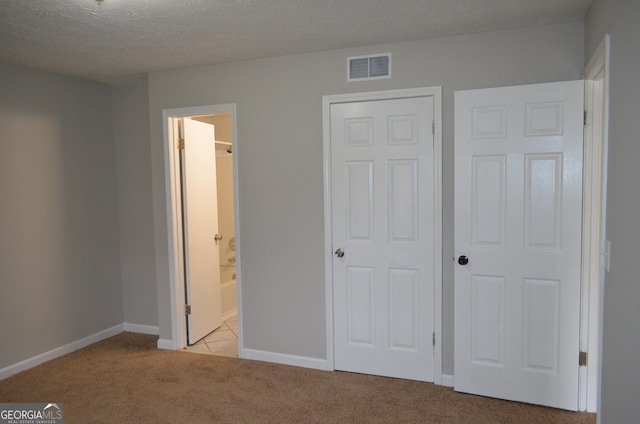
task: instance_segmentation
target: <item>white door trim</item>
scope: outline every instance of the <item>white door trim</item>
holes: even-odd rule
[[[434,245],[437,247],[434,252],[434,327],[435,337],[434,360],[434,384],[442,385],[442,208],[442,87],[437,87],[420,88],[334,95],[323,96],[323,150],[324,194],[325,263],[326,342],[327,350],[327,361],[331,369],[335,369],[334,362],[333,296],[333,267],[331,205],[331,131],[330,112],[331,104],[340,103],[430,96],[434,97],[434,119],[435,123],[434,146]]]
[[[585,110],[586,114],[584,172],[583,243],[583,253],[581,317],[580,350],[588,353],[587,367],[581,367],[579,377],[579,411],[599,412],[600,386],[602,309],[605,263],[607,259],[605,221],[606,223],[607,164],[609,100],[609,51],[610,37],[608,33],[585,68]],[[603,74],[601,84],[595,81]],[[597,109],[601,104],[602,110]]]
[[[177,350],[184,348],[187,344],[186,325],[186,317],[184,313],[184,266],[182,254],[182,220],[180,204],[180,184],[179,157],[177,153],[175,132],[172,123],[174,118],[181,118],[201,115],[232,114],[232,136],[234,148],[233,161],[235,238],[240,241],[241,224],[239,217],[239,200],[238,168],[237,127],[236,104],[224,104],[192,107],[163,109],[163,125],[167,221],[168,253],[171,320],[171,340],[158,340],[158,348]],[[240,242],[236,246],[236,256],[238,327],[239,357],[243,357],[242,304],[241,287],[241,261]]]

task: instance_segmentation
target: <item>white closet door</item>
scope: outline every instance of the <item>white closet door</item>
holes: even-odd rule
[[[573,410],[577,410],[580,299],[583,136],[583,81],[566,82],[455,92],[455,390],[464,392]]]
[[[331,104],[331,156],[333,244],[337,253],[333,262],[335,368],[342,370],[418,380],[433,381],[433,333],[434,205],[434,160],[432,128],[434,101],[431,96],[410,98]]]

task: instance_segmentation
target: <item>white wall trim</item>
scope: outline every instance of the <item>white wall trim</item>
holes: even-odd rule
[[[442,88],[438,87],[433,91],[434,101],[434,119],[435,123],[434,146],[434,171],[435,175],[434,188],[435,201],[434,212],[434,244],[436,248],[434,251],[434,326],[435,337],[434,358],[434,384],[442,384],[442,367],[443,339],[442,335],[443,329],[442,317],[443,289],[442,265],[443,257],[442,226],[443,228],[442,207],[442,162],[443,158],[442,147]]]
[[[125,324],[119,324],[62,346],[53,349],[4,368],[0,369],[0,381],[20,372],[34,367],[46,362],[76,351],[85,347],[123,332]]]
[[[168,339],[159,339],[157,342],[157,348],[163,350],[177,350],[181,349],[175,341],[176,340]]]
[[[442,386],[449,387],[454,387],[455,385],[455,378],[453,375],[443,374],[442,377]]]
[[[238,315],[237,308],[235,308],[224,314],[222,316],[222,320],[223,322],[237,316]]]
[[[587,114],[584,137],[585,149],[584,168],[582,282],[580,350],[588,353],[588,362],[586,367],[581,367],[579,375],[579,411],[599,412],[600,395],[601,356],[602,336],[602,309],[606,254],[606,227],[607,164],[609,107],[609,66],[610,36],[607,34],[585,68],[585,110]]]
[[[323,359],[284,354],[244,348],[240,353],[240,357],[243,359],[260,361],[293,366],[315,369],[329,371],[333,371],[333,365],[329,364],[327,360]]]
[[[202,115],[231,114],[233,127],[232,142],[234,146],[233,163],[235,235],[236,240],[241,240],[241,223],[239,217],[239,205],[238,156],[239,150],[238,145],[236,104],[226,104],[164,109],[162,113],[163,126],[167,220],[169,279],[170,299],[169,305],[162,303],[158,305],[159,310],[170,309],[171,323],[171,339],[159,339],[157,348],[164,349],[178,350],[187,346],[186,325],[186,318],[182,312],[185,300],[182,243],[181,210],[179,206],[180,185],[178,165],[178,157],[175,143],[177,128],[173,127],[174,118],[179,118]],[[236,243],[236,275],[238,330],[239,349],[243,348],[242,299],[242,288],[241,243]]]
[[[159,335],[159,327],[157,326],[144,325],[140,324],[130,323],[125,322],[123,325],[124,327],[124,331],[142,334],[153,335]]]
[[[333,254],[331,209],[331,193],[330,108],[332,103],[339,103],[426,96],[432,96],[434,100],[434,118],[436,129],[434,137],[434,198],[434,244],[436,248],[434,252],[434,329],[436,340],[436,347],[434,351],[434,366],[433,375],[435,384],[442,384],[442,229],[442,87],[426,87],[420,88],[333,95],[323,96],[323,148],[324,214],[325,266],[326,341],[327,351],[327,363],[330,369],[334,370],[333,295]]]

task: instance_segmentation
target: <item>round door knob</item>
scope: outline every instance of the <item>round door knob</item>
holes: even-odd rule
[[[468,264],[469,260],[465,255],[463,255],[458,258],[458,262],[460,265],[464,265]]]
[[[344,256],[345,253],[343,249],[342,248],[338,248],[335,252],[335,255],[340,258]]]

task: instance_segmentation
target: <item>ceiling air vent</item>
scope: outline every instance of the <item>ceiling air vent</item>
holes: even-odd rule
[[[391,78],[391,56],[390,52],[385,54],[351,57],[347,58],[347,81],[358,81]]]

